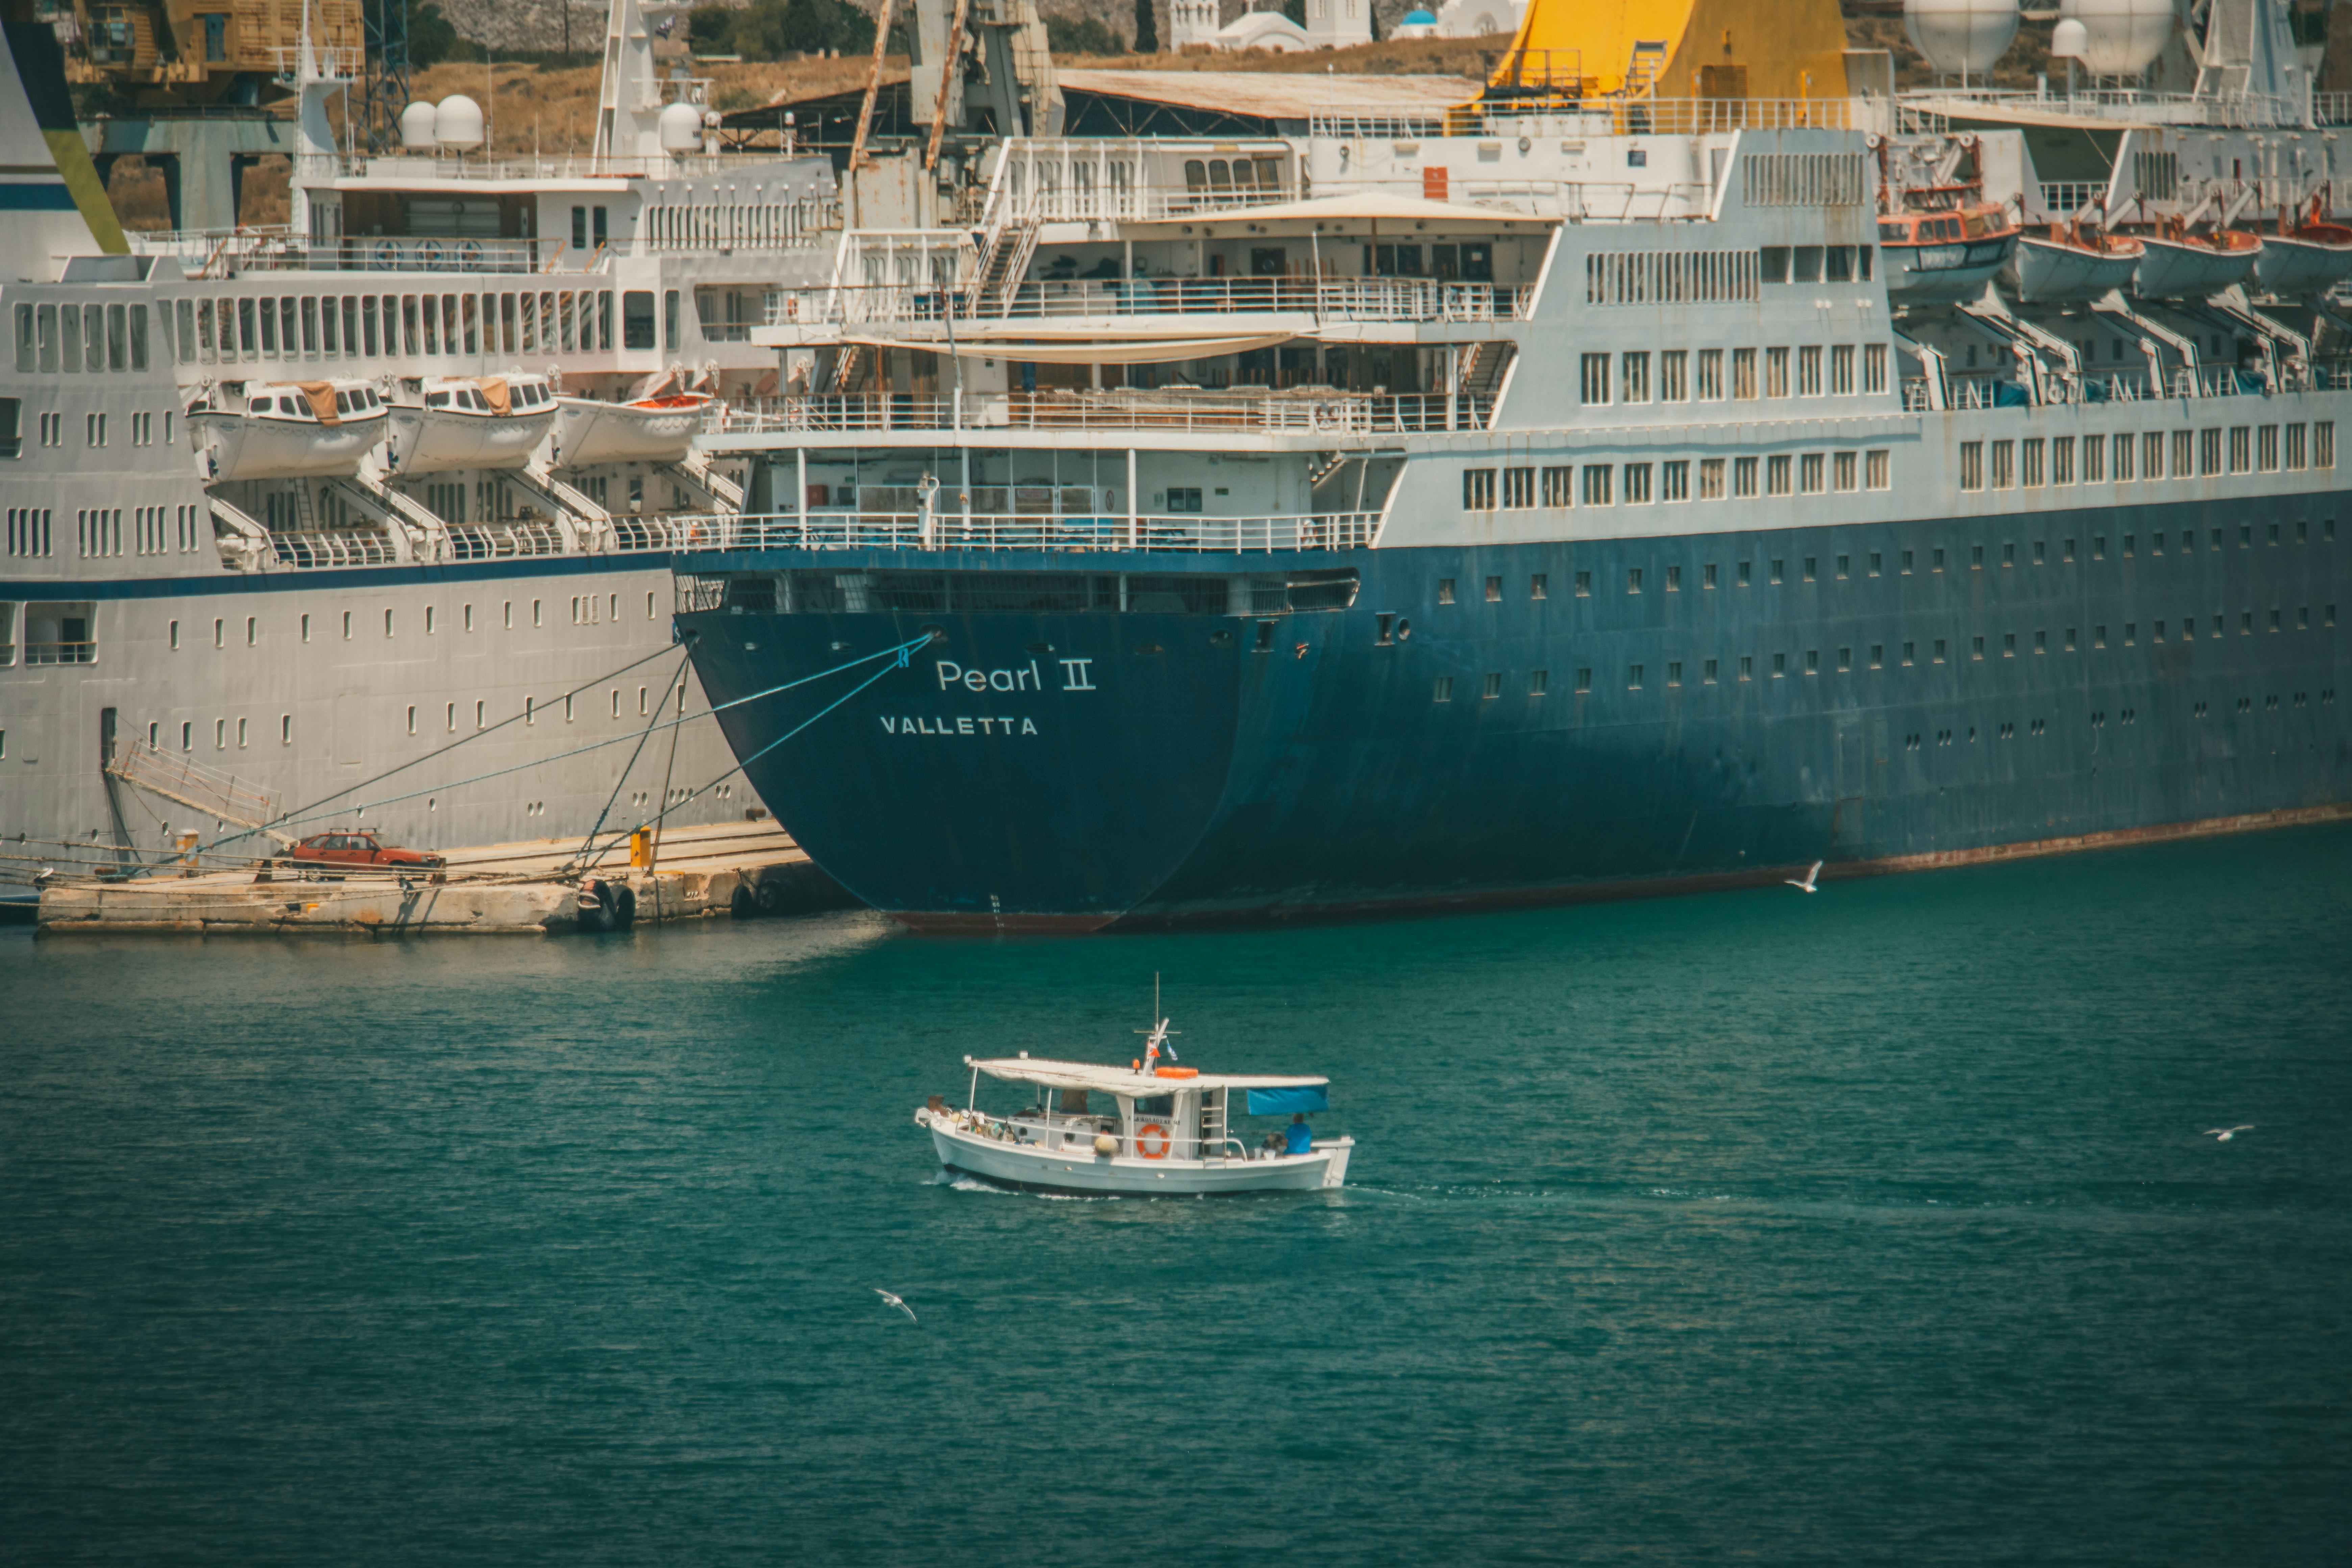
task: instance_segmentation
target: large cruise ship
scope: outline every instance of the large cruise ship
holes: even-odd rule
[[[1537,0],[1485,89],[1441,109],[1349,108],[1317,78],[1261,79],[1262,121],[1230,109],[1198,138],[1036,131],[988,142],[982,203],[917,230],[852,231],[832,284],[772,291],[759,341],[782,350],[795,390],[719,441],[780,503],[679,561],[678,616],[713,699],[755,696],[824,663],[928,637],[904,668],[858,692],[764,696],[721,719],[762,796],[814,858],[856,895],[925,930],[1052,929],[1598,896],[1902,868],[2339,815],[2352,793],[2342,706],[2347,547],[2336,434],[2352,408],[2351,319],[2331,299],[2352,270],[2335,111],[2285,0],[2067,6],[2056,39],[2069,75],[2020,93],[1980,85],[2018,21],[1981,4],[1911,0],[1913,33],[1944,83],[1899,94],[1885,54],[1849,49],[1833,0],[1595,6]],[[952,74],[911,97],[917,129],[965,136]],[[818,715],[827,767],[793,768],[762,748]]]
[[[746,342],[745,309],[780,283],[826,278],[840,235],[836,181],[823,156],[717,151],[702,81],[656,75],[650,36],[632,0],[615,0],[609,17],[603,114],[592,155],[514,161],[485,154],[479,110],[464,97],[410,106],[390,155],[338,153],[327,106],[356,76],[353,52],[309,40],[286,72],[299,111],[290,228],[121,236],[73,124],[54,33],[11,21],[0,83],[0,311],[10,338],[0,392],[0,872],[156,863],[197,839],[267,848],[238,824],[281,817],[295,835],[359,822],[420,848],[585,833],[594,823],[705,822],[757,811],[674,639],[668,551],[740,507],[740,472],[694,447],[727,405],[772,390],[777,354]],[[689,719],[631,762],[631,743],[667,713]]]

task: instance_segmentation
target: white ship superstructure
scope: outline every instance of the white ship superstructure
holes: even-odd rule
[[[368,812],[368,825],[422,847],[582,833],[614,802],[607,828],[643,819],[730,765],[707,718],[662,735],[625,781],[625,746],[470,785],[463,782],[706,707],[673,645],[667,550],[742,502],[734,469],[705,460],[693,443],[721,402],[774,391],[776,353],[748,343],[747,308],[778,283],[825,277],[838,235],[834,174],[824,158],[716,152],[706,140],[705,82],[657,79],[635,5],[618,0],[610,16],[604,110],[593,156],[508,162],[481,156],[479,114],[463,99],[413,107],[402,129],[416,143],[392,156],[344,157],[316,130],[342,79],[306,52],[298,72],[306,149],[295,161],[297,225],[287,232],[135,235],[131,254],[103,255],[55,179],[12,176],[0,189],[0,311],[11,341],[0,374],[0,835],[28,847],[78,843],[131,860],[220,825],[105,773],[135,743],[236,781],[237,790],[296,811],[520,714],[529,717],[373,793],[419,796]],[[14,166],[48,168],[39,124],[12,63],[0,75],[0,134]],[[691,803],[674,821],[738,817],[759,803],[740,778]]]

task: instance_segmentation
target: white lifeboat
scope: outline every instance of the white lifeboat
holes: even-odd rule
[[[224,384],[212,388],[187,414],[192,445],[205,458],[205,483],[257,479],[349,476],[356,472],[368,451],[385,438],[390,408],[369,383],[354,380]]]
[[[559,397],[556,430],[556,467],[572,468],[615,462],[674,463],[686,458],[712,398],[703,393],[679,392],[622,403],[606,403],[568,396]]]
[[[557,398],[545,376],[525,374],[504,376],[424,379],[415,400],[395,405],[392,411],[391,469],[404,476],[463,468],[518,468],[526,466],[556,421]]]

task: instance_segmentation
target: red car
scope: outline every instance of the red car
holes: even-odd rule
[[[372,833],[335,832],[314,835],[295,845],[288,854],[297,861],[387,867],[413,867],[437,870],[446,865],[443,856],[383,845]]]

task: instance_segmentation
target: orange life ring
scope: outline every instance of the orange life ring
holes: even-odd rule
[[[1148,1159],[1165,1159],[1169,1153],[1172,1141],[1165,1129],[1158,1123],[1147,1123],[1139,1128],[1136,1136],[1137,1152],[1142,1157]],[[1156,1152],[1145,1147],[1145,1142],[1148,1136],[1154,1133],[1160,1134],[1160,1145]]]

